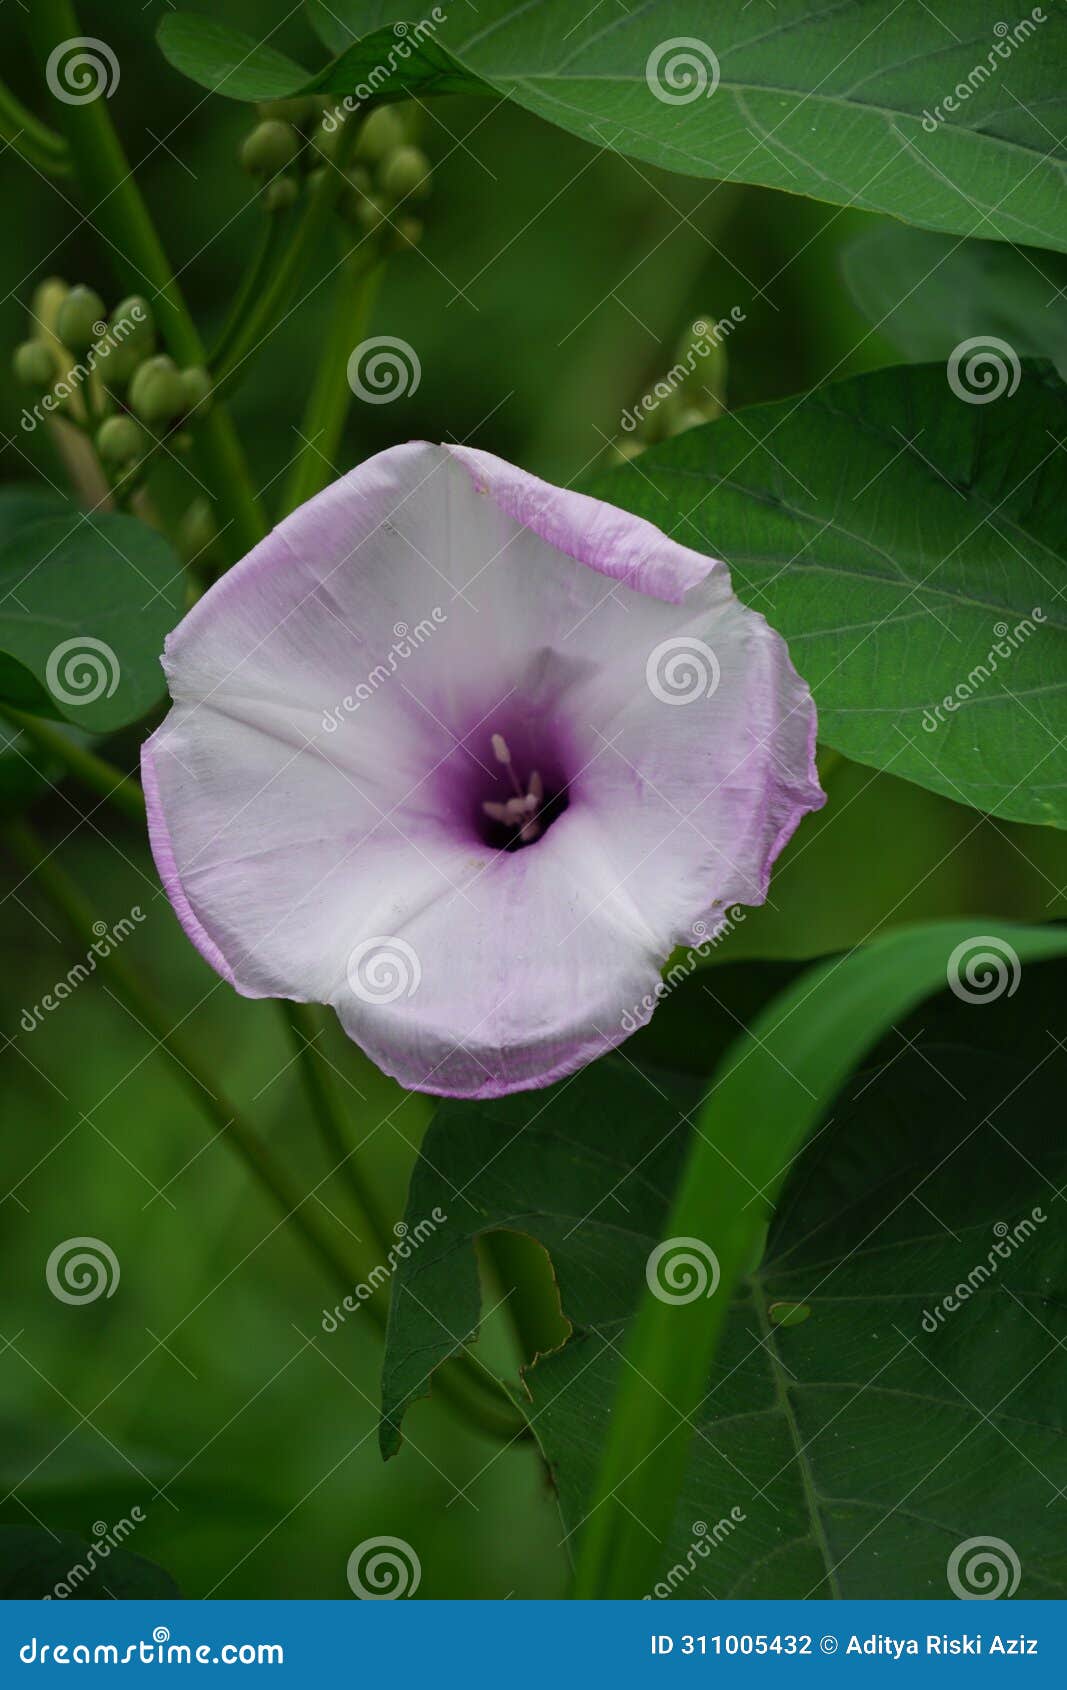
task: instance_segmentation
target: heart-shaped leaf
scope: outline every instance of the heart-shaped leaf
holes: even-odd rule
[[[68,721],[89,732],[106,734],[138,720],[166,697],[160,657],[165,637],[181,615],[182,569],[175,552],[160,534],[130,516],[79,514],[24,524],[0,546],[0,700],[31,712]]]
[[[722,419],[648,449],[636,462],[592,476],[586,490],[648,518],[681,542],[727,561],[739,596],[782,633],[817,702],[820,739],[846,755],[998,816],[1067,827],[1067,507],[1062,496],[1067,430],[1067,390],[1048,369],[1023,367],[1012,352],[993,349],[986,360],[955,365],[888,368]]]

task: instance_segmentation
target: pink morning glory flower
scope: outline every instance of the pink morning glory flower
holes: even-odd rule
[[[190,940],[239,993],[332,1004],[349,1036],[407,1088],[483,1099],[547,1083],[580,1068],[650,1017],[664,960],[675,946],[715,931],[727,906],[763,902],[773,862],[804,814],[824,802],[814,771],[815,709],[779,635],[734,596],[726,566],[674,542],[650,524],[597,500],[551,486],[482,451],[411,443],[376,455],[292,514],[202,598],[168,640],[164,661],[174,706],[142,754],[153,851],[167,893]]]

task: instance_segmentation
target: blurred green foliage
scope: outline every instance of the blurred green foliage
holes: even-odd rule
[[[0,1331],[0,1521],[88,1532],[141,1506],[147,1517],[128,1546],[166,1567],[187,1595],[347,1597],[346,1558],[360,1540],[383,1532],[408,1538],[422,1559],[421,1597],[562,1595],[569,1565],[551,1485],[530,1446],[503,1452],[427,1402],[412,1410],[400,1456],[383,1467],[376,1444],[380,1342],[357,1316],[331,1336],[318,1323],[339,1298],[219,1137],[212,1139],[190,1097],[132,1015],[94,977],[28,1034],[20,1020],[76,959],[32,887],[2,865],[4,1115],[0,1177],[5,1296]],[[502,103],[445,99],[419,114],[420,141],[436,171],[423,249],[392,259],[371,332],[404,336],[416,349],[424,372],[416,394],[391,406],[353,408],[337,470],[405,437],[469,440],[561,482],[580,476],[618,432],[620,415],[669,364],[677,335],[694,316],[746,312],[728,344],[730,408],[891,361],[894,354],[852,306],[839,274],[841,249],[875,218],[765,191],[681,179],[588,147]],[[956,910],[1040,917],[1063,912],[1062,842],[990,824],[935,796],[842,764],[830,808],[794,844],[772,886],[772,907],[740,928],[735,953],[797,956],[855,941],[887,918]],[[51,846],[110,926],[139,904],[147,916],[124,946],[219,1075],[308,1188],[327,1173],[275,1005],[237,1001],[181,937],[138,833],[65,787],[38,811]],[[165,66],[151,38],[165,4],[118,8],[109,0],[84,0],[81,25],[110,43],[122,67],[111,109],[197,318],[208,338],[220,327],[263,215],[236,160],[249,112],[198,92]],[[104,246],[66,184],[39,177],[8,148],[1,161],[8,239],[0,248],[0,331],[8,348],[24,338],[31,289],[50,272],[93,285],[112,306],[118,295]],[[234,407],[257,484],[276,498],[325,329],[330,283],[310,280],[305,297],[262,352]],[[402,1096],[331,1029],[329,1055],[345,1078],[354,1138],[398,1215],[429,1104]],[[83,1234],[107,1240],[123,1267],[116,1295],[79,1308],[56,1301],[45,1285],[45,1261],[56,1242]],[[62,469],[43,431],[19,429],[20,393],[4,384],[2,477],[62,484]],[[230,0],[225,16],[312,63],[317,49],[300,15],[280,0]],[[43,108],[15,6],[0,11],[0,47],[15,90],[38,113]],[[341,1238],[353,1223],[341,1181],[328,1178],[312,1198]],[[498,1312],[481,1341],[500,1368],[515,1371],[513,1343]],[[159,494],[177,508],[198,490],[176,466]],[[937,867],[913,892],[918,843]],[[334,244],[319,255],[318,277],[338,261]],[[131,767],[135,740],[111,747]]]

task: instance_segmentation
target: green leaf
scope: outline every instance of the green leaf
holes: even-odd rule
[[[689,1083],[634,1066],[644,1034],[566,1085],[488,1105],[443,1103],[426,1137],[407,1206],[408,1234],[438,1206],[449,1215],[397,1270],[384,1378],[384,1448],[395,1449],[404,1396],[423,1379],[428,1361],[476,1330],[480,1306],[472,1240],[496,1227],[531,1234],[548,1249],[571,1339],[524,1372],[528,1412],[557,1488],[566,1533],[573,1546],[591,1516],[598,1468],[631,1366],[622,1359],[658,1241],[687,1148],[698,1146],[705,1201],[723,1184],[746,1229],[744,1276],[727,1312],[714,1366],[703,1367],[677,1503],[668,1492],[658,1520],[640,1498],[634,1511],[662,1538],[662,1547],[633,1527],[652,1552],[638,1596],[666,1580],[677,1596],[801,1597],[825,1593],[827,1566],[842,1561],[831,1585],[846,1596],[949,1596],[944,1565],[953,1546],[982,1532],[1005,1536],[1024,1560],[1023,1595],[1067,1591],[1067,1567],[1048,1497],[1067,1480],[1067,1418],[1058,1407],[1067,1378],[1061,1232],[1041,1222],[967,1310],[921,1322],[1036,1204],[1053,1221],[1067,1153],[1048,1133],[1067,1067],[1045,1026],[1065,971],[1030,967],[1026,946],[1067,951],[1067,933],[1003,929],[1026,963],[1017,986],[976,1004],[944,992],[888,1036],[875,1067],[839,1090],[826,1123],[795,1161],[764,1251],[762,1209],[730,1164],[754,1177],[749,1141],[781,1134],[780,1165],[789,1162],[788,1118],[812,1107],[804,1090],[826,1049],[793,1081],[777,1066],[830,1021],[828,997],[847,1003],[856,986],[855,962],[832,964],[817,992],[811,971],[761,1015],[756,970],[725,968],[716,984],[727,1007],[708,1006],[709,1059],[741,1015],[762,1038],[777,1018],[784,1030],[769,1055],[750,1037],[734,1059],[752,1072],[746,1118],[724,1121],[714,1089],[694,1139],[683,1114],[696,1115]],[[910,965],[874,949],[862,972],[872,982],[888,967],[887,1002],[914,966],[913,998],[944,977],[958,927],[942,925],[910,934]],[[663,1306],[678,1365],[697,1326],[724,1298]],[[675,1380],[661,1358],[646,1378],[667,1430],[677,1424]],[[630,1442],[625,1471],[643,1470],[646,1444]],[[696,1224],[724,1262],[719,1233]],[[860,1013],[874,1037],[868,991]],[[763,1130],[768,1100],[780,1118]]]
[[[107,733],[136,721],[166,697],[160,657],[164,638],[182,613],[182,564],[164,537],[134,518],[121,515],[89,516],[82,514],[30,523],[0,545],[0,701],[74,724],[88,732]]]
[[[485,93],[490,90],[433,40],[401,24],[373,31],[344,49],[324,70],[314,74],[256,38],[198,15],[174,13],[164,16],[157,33],[158,44],[170,65],[200,85],[239,101],[261,101],[313,92],[331,92],[363,102],[404,98],[406,94]]]
[[[1055,254],[984,241],[961,242],[933,232],[887,224],[863,235],[846,249],[843,262],[846,281],[857,303],[876,328],[912,361],[947,360],[959,343],[976,337],[1004,339],[1018,355],[1052,359],[1061,377],[1067,377],[1067,260]]]
[[[465,69],[530,110],[594,143],[683,174],[754,182],[834,203],[883,212],[923,227],[1056,248],[1067,248],[1067,227],[1062,212],[1064,161],[1056,140],[1067,105],[1062,75],[1067,28],[1063,8],[1047,9],[1044,24],[1025,18],[1005,40],[1000,0],[968,0],[965,29],[954,31],[923,5],[887,7],[882,0],[781,0],[772,17],[760,19],[747,0],[671,0],[618,12],[608,27],[599,9],[578,13],[572,0],[481,0],[477,9],[449,8],[431,38]],[[308,14],[334,52],[388,24],[426,19],[406,0],[311,0]],[[688,81],[672,81],[671,67],[685,77],[685,48],[693,53]],[[957,110],[944,113],[946,95]]]
[[[71,1532],[56,1533],[34,1526],[4,1526],[0,1526],[0,1600],[41,1599],[58,1595],[85,1600],[175,1598],[181,1594],[168,1573],[121,1546],[112,1548],[107,1535],[92,1544]]]
[[[311,75],[305,68],[264,41],[207,17],[177,12],[164,15],[157,32],[158,43],[169,64],[197,84],[237,100],[255,101],[289,97],[304,88]]]
[[[859,376],[797,398],[748,409],[648,449],[636,462],[592,476],[584,489],[648,518],[681,542],[727,561],[739,596],[781,631],[819,706],[819,739],[852,758],[1001,817],[1067,827],[1067,598],[1067,511],[1062,496],[1067,390],[1047,369],[1016,366],[1019,387],[985,404],[958,397],[941,366],[898,367]]]
[[[652,1274],[624,1348],[625,1363],[581,1543],[575,1594],[602,1597],[641,1596],[657,1581],[658,1547],[670,1530],[689,1454],[693,1417],[707,1400],[712,1362],[721,1370],[731,1351],[724,1344],[732,1293],[751,1265],[768,1215],[797,1154],[827,1113],[847,1076],[872,1043],[948,977],[956,993],[986,998],[966,1005],[972,1016],[984,1015],[980,1042],[989,1045],[993,1003],[1017,993],[1022,965],[1067,954],[1067,930],[1006,926],[992,940],[958,923],[936,923],[894,933],[867,948],[807,972],[754,1020],[720,1068],[703,1109],[681,1183],[664,1226],[664,1252],[683,1239],[714,1255],[715,1273],[704,1278],[709,1293],[681,1303],[658,1294],[671,1281]],[[780,1423],[790,1433],[783,1459],[795,1460],[808,1520],[803,1536],[814,1543],[821,1566],[818,1594],[838,1594],[834,1582],[841,1546],[859,1551],[859,1512],[872,1497],[870,1475],[892,1487],[895,1475],[883,1456],[869,1461],[864,1436],[850,1461],[843,1432],[827,1448],[837,1467],[828,1505],[805,1457],[808,1433],[798,1414],[796,1395],[777,1378],[775,1392]],[[943,1441],[943,1425],[926,1405],[931,1432],[920,1449],[934,1458],[913,1469],[905,1457],[917,1434],[910,1420],[892,1442],[897,1473],[914,1472],[914,1483],[897,1492],[901,1508],[930,1479],[925,1515],[935,1520],[946,1464],[965,1431],[975,1431],[1026,1372],[1018,1345],[993,1364],[985,1334],[948,1385],[957,1438]],[[834,1355],[827,1321],[817,1312],[793,1337],[797,1355],[816,1345],[822,1380],[837,1378],[851,1353],[847,1336]],[[942,1147],[942,1162],[992,1122],[988,1086],[979,1080],[965,1096],[967,1131]],[[950,1211],[975,1226],[967,1207],[982,1170],[966,1158],[944,1187],[964,1199]],[[944,1256],[931,1276],[902,1281],[926,1303],[951,1291],[954,1276]],[[915,1384],[909,1345],[896,1337],[882,1370],[907,1391]],[[1021,1414],[1039,1420],[1040,1434],[1024,1433],[1044,1453],[1053,1444],[1067,1476],[1067,1446],[1047,1436],[1063,1430],[1061,1418]],[[816,1303],[810,1273],[778,1279],[772,1297]],[[866,1381],[872,1383],[882,1361],[885,1335],[867,1310]],[[771,1334],[760,1290],[754,1286],[758,1345]],[[1007,1189],[999,1163],[984,1198],[1003,1202]],[[913,1190],[940,1171],[934,1155],[908,1188]],[[874,1134],[895,1168],[896,1145],[884,1129]],[[837,1502],[837,1538],[831,1542],[825,1510]],[[982,1139],[984,1152],[1006,1132],[999,1121]],[[789,1549],[791,1572],[807,1579],[812,1557],[799,1564]],[[866,1135],[851,1131],[845,1155],[857,1155]],[[973,1495],[977,1480],[968,1456],[963,1491]],[[892,1259],[899,1275],[911,1274],[903,1249]],[[1019,1103],[1006,1124],[1010,1135],[1028,1105]],[[1017,1515],[1017,1528],[1032,1529],[1033,1508]],[[926,1383],[926,1395],[942,1393],[944,1374]],[[1040,1107],[1031,1144],[1048,1130]],[[1059,1054],[1059,1046],[1048,1036],[1043,1061]],[[1039,1191],[1049,1197],[1056,1187],[1039,1174]],[[948,1111],[948,1092],[937,1097],[934,1111]],[[975,1516],[968,1538],[987,1530]],[[1048,1329],[1041,1336],[1041,1356],[1049,1356]],[[1024,1152],[1023,1182],[1033,1174]],[[861,1328],[851,1328],[851,1345],[858,1345]],[[832,1263],[835,1241],[824,1241]]]

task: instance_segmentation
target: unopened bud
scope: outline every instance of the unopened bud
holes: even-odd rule
[[[212,382],[208,371],[200,366],[193,366],[186,369],[180,373],[185,397],[185,408],[187,412],[196,411],[202,416],[209,410],[212,391]]]
[[[299,195],[299,185],[291,175],[284,175],[277,178],[267,184],[263,191],[262,199],[266,210],[271,213],[281,212],[290,208],[296,201]]]
[[[126,415],[117,415],[109,418],[102,424],[96,435],[96,447],[101,460],[112,468],[122,468],[143,454],[148,444],[146,434],[133,419]]]
[[[379,163],[391,152],[405,143],[406,135],[402,120],[393,108],[388,106],[379,106],[372,110],[361,125],[355,144],[355,157],[371,163]]]
[[[34,291],[31,307],[31,313],[36,323],[43,332],[55,333],[58,313],[69,291],[69,286],[62,278],[50,277],[40,283]]]
[[[99,369],[107,385],[115,391],[128,383],[137,367],[155,350],[155,325],[150,305],[144,297],[135,295],[126,298],[112,311],[108,332],[98,349]]]
[[[420,218],[408,215],[398,217],[394,221],[394,243],[397,250],[416,248],[420,242],[425,228]]]
[[[18,381],[40,394],[50,388],[58,373],[55,356],[50,346],[41,340],[28,340],[17,347],[13,359],[14,373]]]
[[[387,157],[381,169],[380,182],[383,191],[393,200],[401,200],[411,196],[425,198],[430,190],[431,166],[425,154],[415,146],[405,145],[397,148]]]
[[[75,354],[85,353],[97,337],[105,315],[104,303],[95,291],[83,284],[70,289],[58,310],[56,320],[56,332],[59,339]]]
[[[129,401],[131,408],[142,421],[152,427],[168,424],[185,410],[185,390],[182,378],[172,359],[164,354],[146,360],[135,372],[129,387]]]
[[[251,175],[264,178],[273,176],[293,162],[299,150],[300,139],[292,125],[276,118],[261,123],[245,138],[240,155],[242,166]]]

